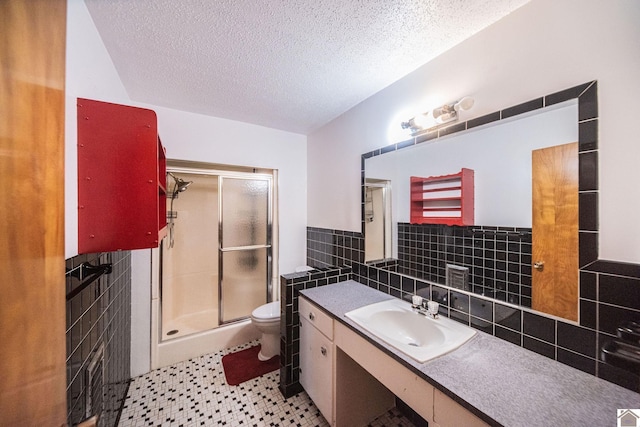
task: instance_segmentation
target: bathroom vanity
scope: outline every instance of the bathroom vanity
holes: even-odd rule
[[[349,311],[394,297],[350,280],[331,285],[300,291],[299,308],[301,326],[300,339],[300,382],[332,426],[362,425],[394,406],[396,395],[433,426],[480,426],[493,425],[516,426],[583,425],[616,425],[617,409],[639,407],[640,395],[479,331],[467,342],[457,349],[425,363],[419,363],[360,327],[345,315]]]

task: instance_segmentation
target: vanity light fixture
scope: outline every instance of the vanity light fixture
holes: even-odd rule
[[[402,129],[410,129],[412,137],[413,136],[425,130],[436,128],[444,124],[458,119],[458,112],[470,109],[474,104],[474,99],[467,96],[454,103],[446,104],[442,106],[418,115],[411,118],[407,121],[401,123]]]

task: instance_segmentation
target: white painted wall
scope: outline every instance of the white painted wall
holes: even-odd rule
[[[474,107],[460,116],[464,120],[479,116],[544,95],[593,80],[598,80],[600,154],[600,258],[640,263],[640,226],[636,223],[640,206],[640,170],[637,166],[640,150],[636,135],[637,109],[635,104],[640,97],[640,2],[632,0],[616,0],[605,2],[598,0],[534,0],[528,4],[368,99],[308,137],[308,226],[354,231],[360,231],[360,154],[386,145],[389,132],[416,112],[470,95],[476,99]]]
[[[77,234],[78,221],[77,210],[77,129],[76,106],[78,97],[125,104],[129,104],[130,100],[104,45],[95,27],[83,0],[68,0],[67,11],[67,33],[65,111],[65,253],[65,259],[78,255]]]
[[[65,113],[65,259],[78,254],[77,175],[77,129],[76,106],[78,97],[130,105],[130,100],[86,7],[83,0],[67,0],[67,32]],[[131,260],[132,264],[131,323],[131,377],[147,373],[150,369],[151,321],[151,255],[149,250],[132,251]]]
[[[77,255],[77,144],[76,98],[81,97],[154,109],[158,116],[159,130],[168,158],[274,169],[278,169],[279,225],[279,273],[287,273],[306,263],[306,167],[306,136],[239,122],[136,103],[131,101],[119,78],[112,62],[83,1],[79,0],[68,0],[67,28],[67,56],[65,150],[65,259]],[[146,251],[134,251],[132,258],[132,377],[149,371],[150,314],[150,252]]]
[[[279,225],[279,274],[294,272],[295,267],[306,263],[306,195],[307,191],[306,168],[307,149],[306,144],[306,136],[239,122],[158,107],[152,107],[157,112],[159,132],[168,158],[186,160],[274,169],[278,169]]]

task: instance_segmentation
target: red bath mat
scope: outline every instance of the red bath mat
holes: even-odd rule
[[[279,354],[264,362],[258,359],[258,354],[262,346],[258,345],[237,352],[228,354],[222,357],[222,362],[227,382],[230,385],[237,385],[280,368],[279,358]]]

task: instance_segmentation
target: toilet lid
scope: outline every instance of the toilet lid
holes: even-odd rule
[[[252,313],[252,317],[259,319],[272,319],[280,317],[280,301],[276,301],[257,307]]]

